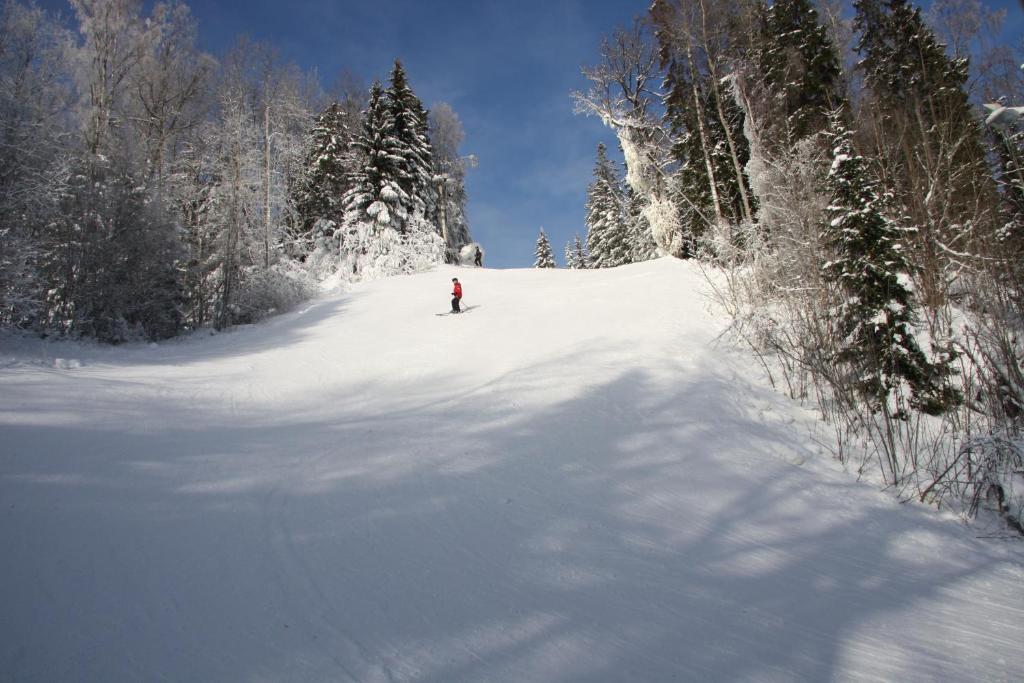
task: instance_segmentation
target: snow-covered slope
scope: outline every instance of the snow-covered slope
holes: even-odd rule
[[[756,366],[717,339],[725,320],[709,311],[701,275],[684,262],[663,260],[605,271],[497,271],[451,268],[359,286],[258,326],[156,346],[106,348],[9,340],[0,343],[0,681],[623,681],[1024,680],[1024,556],[1018,543],[975,539],[976,532],[928,509],[903,504],[842,472],[803,435],[809,416],[766,388]],[[461,277],[471,313],[443,318],[453,275]]]

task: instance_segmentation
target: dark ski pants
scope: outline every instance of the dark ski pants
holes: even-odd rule
[[[452,312],[458,313],[461,312],[460,305],[460,300],[457,296],[452,299]]]

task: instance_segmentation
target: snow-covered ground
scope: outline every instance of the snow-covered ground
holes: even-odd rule
[[[843,471],[806,436],[811,416],[768,389],[754,363],[716,339],[726,320],[709,309],[701,275],[684,262],[663,260],[605,271],[495,271],[457,267],[358,286],[257,326],[163,344],[113,348],[9,339],[0,342],[0,681],[968,681],[1024,681],[1024,553],[1019,542],[975,538],[980,533],[926,507],[901,504]],[[442,317],[454,274],[464,283],[468,315]]]

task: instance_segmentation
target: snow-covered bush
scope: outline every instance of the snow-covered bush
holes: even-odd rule
[[[409,232],[402,234],[392,228],[375,223],[361,222],[349,227],[340,261],[339,274],[347,280],[370,280],[428,270],[443,262],[446,246],[443,240],[421,216],[416,216],[408,222]]]
[[[339,258],[340,244],[342,233],[334,221],[322,219],[314,223],[313,232],[315,236],[312,250],[307,256],[305,262],[306,269],[312,277],[319,281],[325,280],[335,274],[339,266]]]
[[[252,323],[272,315],[285,312],[312,297],[316,291],[316,282],[307,271],[296,263],[289,260],[285,260],[268,268],[248,268],[242,272],[239,284],[239,291],[233,303],[233,322],[240,324]]]

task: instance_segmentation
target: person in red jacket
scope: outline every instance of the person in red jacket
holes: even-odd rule
[[[460,301],[462,297],[462,287],[457,278],[452,278],[453,285],[452,313],[461,313],[460,305]]]

